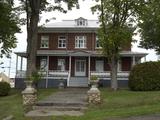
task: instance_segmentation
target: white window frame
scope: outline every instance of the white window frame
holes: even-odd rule
[[[83,19],[78,19],[77,22],[77,26],[86,26],[87,24],[87,20]]]
[[[86,36],[75,36],[75,48],[86,48],[87,44],[87,40]]]
[[[97,46],[95,46],[97,49],[101,49],[102,47],[100,45],[99,40],[97,35],[96,38],[96,44],[95,45]]]
[[[57,68],[57,69],[61,71],[65,71],[65,59],[58,59]]]
[[[66,36],[59,36],[58,39],[58,48],[66,48]]]
[[[41,36],[41,44],[40,48],[49,48],[49,36]]]

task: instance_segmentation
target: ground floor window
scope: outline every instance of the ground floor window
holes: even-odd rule
[[[104,61],[102,60],[96,60],[96,70],[97,72],[101,72],[104,71]]]
[[[43,71],[47,71],[48,67],[47,64],[47,60],[48,59],[44,58],[40,60],[40,70]]]
[[[58,59],[58,68],[57,69],[61,71],[65,71],[65,59]]]

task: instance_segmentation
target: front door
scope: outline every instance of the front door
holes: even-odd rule
[[[86,76],[86,61],[84,60],[75,60],[75,76]]]

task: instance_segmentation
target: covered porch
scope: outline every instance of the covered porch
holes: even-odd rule
[[[57,80],[62,81],[60,80],[65,80],[66,82],[66,86],[69,87],[87,87],[90,82],[90,78],[92,75],[96,75],[100,80],[110,80],[110,69],[106,58],[102,56],[101,55],[101,54],[95,51],[81,51],[83,50],[75,51],[58,51],[52,50],[48,51],[44,50],[38,50],[37,53],[37,69],[39,69],[39,72],[43,75],[43,79],[45,79],[45,86],[47,89],[49,85],[48,81],[52,79],[52,81]],[[129,73],[132,67],[136,64],[141,62],[141,58],[146,56],[146,54],[144,53],[140,53],[124,51],[120,54],[121,56],[118,63],[118,70],[117,79],[120,81],[128,80]],[[16,78],[25,78],[25,71],[20,69],[21,70],[17,70],[16,74]],[[18,54],[16,55],[21,57],[21,58],[25,57],[25,54],[16,53]],[[21,62],[21,66],[23,64],[22,60]]]

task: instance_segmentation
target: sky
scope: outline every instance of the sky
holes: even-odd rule
[[[44,24],[46,19],[55,18],[56,18],[55,20],[51,20],[50,23],[53,22],[58,22],[64,20],[71,20],[76,19],[80,17],[82,17],[88,19],[92,19],[96,20],[98,19],[98,15],[96,14],[92,14],[90,7],[94,6],[95,4],[96,3],[92,0],[81,0],[79,1],[80,7],[80,9],[73,8],[72,11],[69,11],[65,14],[61,13],[57,11],[56,11],[49,13],[43,13],[40,18],[41,18],[40,25]],[[2,61],[5,64],[0,65],[0,72],[4,72],[7,76],[8,75],[13,78],[14,76],[15,78],[16,62],[16,55],[13,53],[11,55],[11,60],[6,58],[3,58]],[[18,52],[26,51],[26,45],[27,47],[26,38],[26,26],[21,26],[22,33],[17,33],[16,36],[18,41],[17,46],[14,50],[13,48],[13,52]],[[138,47],[139,42],[137,42],[132,45],[132,51],[140,52],[144,52],[149,54],[146,56],[146,60],[149,61],[156,61],[157,59],[157,57],[154,50],[146,50]],[[24,60],[23,65],[23,70],[27,69],[26,68],[26,60]],[[134,37],[139,41],[140,39],[140,37],[138,36]],[[20,69],[20,57],[19,60],[19,64],[18,68]],[[10,71],[10,75],[9,72],[9,67],[11,68]],[[1,68],[1,67],[5,67],[6,68]],[[0,62],[1,64],[1,60]]]

